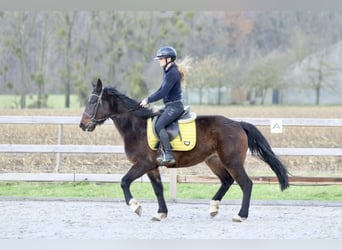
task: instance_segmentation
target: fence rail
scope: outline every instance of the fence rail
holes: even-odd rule
[[[330,127],[338,127],[342,126],[342,119],[337,119],[305,118],[246,118],[237,117],[233,118],[230,118],[239,121],[244,121],[252,123],[257,126],[270,126],[270,120],[282,120],[284,126],[311,126],[319,127],[317,126]],[[53,124],[78,125],[80,121],[80,116],[0,116],[0,124]],[[104,124],[112,124],[111,120],[107,120]]]
[[[45,182],[78,182],[82,181],[112,183],[119,183],[124,175],[120,174],[95,174],[73,173],[2,173],[0,176],[0,181],[12,181]],[[215,176],[182,175],[177,175],[175,171],[174,173],[164,174],[162,176],[162,181],[171,183],[174,177],[177,183],[206,183],[215,184],[220,183],[219,179]],[[288,181],[292,184],[305,184],[309,183],[312,184],[316,183],[323,184],[342,184],[342,177],[310,177],[290,176]],[[278,183],[277,177],[273,176],[253,176],[249,178],[251,178],[254,183]],[[149,182],[149,179],[144,175],[136,180],[135,182],[140,182],[142,183]]]
[[[0,124],[55,124],[59,126],[58,139],[58,144],[53,145],[33,144],[0,144],[0,152],[37,153],[124,153],[124,148],[120,145],[67,145],[61,143],[63,134],[63,125],[78,125],[80,121],[80,117],[76,116],[0,116]],[[342,119],[309,119],[287,118],[283,119],[279,118],[234,118],[232,119],[249,122],[257,126],[270,126],[272,120],[281,120],[283,126],[328,127],[342,127]],[[272,148],[277,155],[290,156],[338,156],[342,155],[342,148]],[[112,122],[108,120],[103,124],[108,125],[112,125]]]
[[[120,154],[124,153],[124,147],[121,145],[70,145],[62,144],[63,129],[63,125],[78,125],[80,121],[80,117],[76,116],[0,116],[0,124],[55,124],[59,126],[58,135],[58,144],[53,145],[35,144],[0,144],[0,152],[5,153],[57,153],[56,171],[58,172],[60,161],[59,163],[60,153],[115,153]],[[120,175],[102,175],[94,174],[90,175],[82,174],[42,174],[18,173],[6,174],[4,173],[0,175],[0,180],[15,180],[38,181],[55,181],[68,180],[108,181],[113,182],[118,181]],[[288,156],[342,156],[342,148],[272,148],[277,155]],[[282,121],[282,126],[326,127],[342,127],[342,119],[318,119],[276,118]],[[177,176],[176,169],[170,169],[170,175],[165,177],[170,183],[170,187],[171,197],[175,198],[176,183],[186,179],[189,182],[218,182],[217,178],[207,177]],[[291,177],[289,182],[319,182],[342,183],[342,178],[333,178],[319,177],[315,178],[307,177]],[[235,120],[248,122],[258,126],[271,126],[271,122],[274,118],[232,118]],[[272,177],[252,177],[253,181],[266,182],[273,182],[276,180]],[[113,124],[111,121],[105,121],[105,125]],[[140,181],[147,181],[142,179]]]
[[[39,144],[0,144],[0,152],[13,153],[97,153],[102,154],[113,153],[117,153],[119,154],[124,153],[124,146],[118,145],[61,145]],[[342,148],[272,148],[276,155],[281,156],[342,156]]]

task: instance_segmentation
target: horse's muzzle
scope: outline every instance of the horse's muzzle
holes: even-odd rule
[[[86,124],[85,125],[82,121],[79,125],[80,128],[84,131],[90,132],[94,131],[95,127],[96,127],[96,123],[89,122]]]
[[[86,126],[81,122],[79,125],[79,126],[84,132],[86,130]]]

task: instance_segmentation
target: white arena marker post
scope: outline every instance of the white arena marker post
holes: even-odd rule
[[[282,133],[283,131],[283,123],[281,119],[271,119],[271,125],[270,123],[271,133]]]
[[[170,199],[174,201],[176,200],[177,196],[177,168],[170,168]]]

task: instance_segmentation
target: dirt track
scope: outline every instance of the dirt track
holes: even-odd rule
[[[0,203],[0,239],[130,239],[262,239],[342,239],[342,203],[326,202],[299,202],[252,202],[250,210],[250,216],[248,220],[242,223],[233,223],[230,218],[239,211],[239,203],[234,201],[221,204],[219,214],[212,220],[208,214],[209,206],[206,201],[193,201],[177,203],[168,202],[169,214],[167,219],[161,222],[152,222],[151,217],[156,212],[157,204],[149,201],[141,202],[143,209],[143,213],[141,217],[136,216],[122,201],[92,200],[31,200],[8,198],[10,199],[1,198]]]

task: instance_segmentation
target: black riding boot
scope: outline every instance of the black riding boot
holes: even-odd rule
[[[160,142],[162,146],[161,154],[158,156],[157,161],[162,164],[159,165],[171,165],[175,164],[175,160],[173,157],[168,135],[166,131],[165,130],[161,130],[160,133]]]

